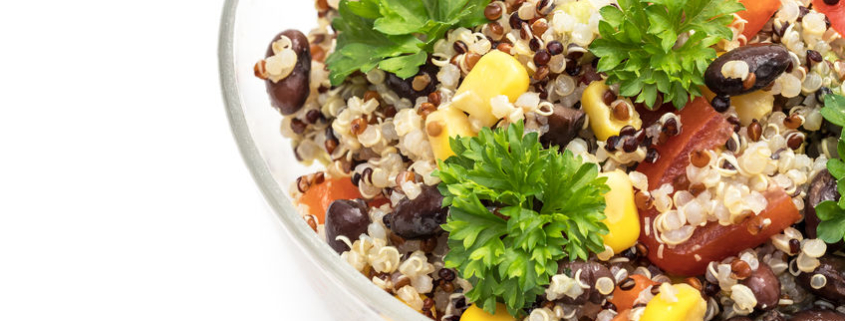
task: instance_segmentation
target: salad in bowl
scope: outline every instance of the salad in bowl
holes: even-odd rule
[[[272,107],[283,115],[280,131],[298,161],[321,169],[288,182],[297,211],[316,234],[371,283],[430,319],[445,321],[523,320],[677,321],[710,320],[845,320],[845,200],[839,196],[845,191],[845,142],[841,141],[845,117],[845,1],[822,0],[316,0],[317,27],[305,33],[292,28],[270,39],[265,56],[255,57],[254,74],[265,85]]]

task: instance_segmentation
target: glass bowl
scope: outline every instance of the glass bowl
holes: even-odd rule
[[[288,233],[301,254],[299,261],[289,263],[302,265],[315,289],[323,299],[323,305],[336,319],[355,320],[429,320],[376,286],[364,276],[344,261],[311,229],[294,209],[288,191],[298,176],[317,170],[299,164],[293,154],[290,141],[280,135],[281,115],[272,108],[263,83],[254,76],[253,69],[255,62],[262,58],[268,44],[275,35],[284,29],[298,29],[306,33],[316,25],[316,11],[312,0],[226,0],[222,18],[219,43],[219,65],[223,93],[230,125],[242,155],[254,179],[268,204]]]

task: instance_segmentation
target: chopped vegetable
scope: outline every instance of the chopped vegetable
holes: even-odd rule
[[[353,185],[350,178],[338,178],[336,179],[328,179],[321,183],[310,187],[300,198],[299,202],[308,206],[310,214],[315,216],[320,224],[325,223],[325,218],[326,212],[329,206],[333,201],[343,199],[356,199],[362,197],[357,186]]]
[[[595,40],[589,48],[599,58],[598,71],[608,73],[608,84],[621,83],[620,94],[627,97],[637,96],[636,102],[643,102],[650,107],[654,107],[659,92],[663,94],[663,101],[673,103],[676,108],[683,108],[690,99],[702,95],[699,86],[704,84],[703,75],[710,62],[716,58],[716,51],[710,47],[722,39],[730,39],[734,36],[728,26],[733,20],[732,14],[744,8],[737,0],[701,0],[679,1],[621,0],[618,7],[605,5],[600,11],[604,21],[599,21],[599,31],[602,38]]]
[[[605,196],[607,206],[604,212],[607,218],[602,222],[608,227],[609,233],[603,236],[604,243],[612,248],[615,253],[621,253],[625,250],[636,244],[640,231],[639,220],[639,216],[635,202],[633,187],[630,179],[626,173],[620,170],[616,170],[611,172],[602,174],[603,177],[607,177],[607,185],[612,189]]]
[[[720,114],[716,112],[704,98],[698,98],[678,113],[681,119],[683,126],[680,134],[667,140],[664,144],[655,146],[660,156],[659,161],[655,163],[641,163],[637,169],[649,178],[649,190],[654,190],[666,183],[671,183],[676,176],[685,173],[685,169],[689,161],[688,153],[697,149],[702,150],[722,146],[732,134],[732,126]]]
[[[356,71],[367,72],[377,67],[385,71],[394,73],[401,78],[408,78],[417,74],[420,66],[425,64],[435,42],[443,37],[447,31],[459,27],[469,28],[485,23],[484,10],[490,0],[436,0],[414,1],[388,0],[362,0],[358,1],[342,0],[339,5],[339,17],[332,22],[334,29],[338,31],[336,50],[326,60],[330,73],[331,85],[339,85],[350,75]]]
[[[824,201],[815,206],[816,214],[821,221],[817,228],[817,233],[818,237],[828,243],[836,243],[845,239],[845,198],[841,198],[838,202],[830,200]],[[834,124],[841,127],[845,126],[845,97],[831,94],[824,97],[824,107],[820,110],[825,119]],[[827,161],[827,168],[830,173],[837,181],[837,189],[840,195],[845,194],[845,161],[845,131],[843,131],[837,146],[837,151],[840,159],[833,158]]]
[[[659,285],[659,283],[653,281],[647,277],[637,274],[628,276],[632,281],[624,280],[617,285],[611,297],[608,301],[614,304],[618,310],[628,310],[633,308],[635,302],[641,292],[651,286]],[[626,282],[633,282],[635,283],[629,289],[626,284],[626,289],[622,290],[622,285]]]
[[[697,275],[703,273],[709,261],[717,261],[738,253],[742,250],[755,247],[769,240],[770,236],[778,233],[802,217],[789,196],[780,188],[768,190],[764,195],[769,203],[766,209],[755,217],[750,217],[737,225],[723,226],[713,221],[702,227],[698,227],[690,239],[673,247],[662,245],[657,239],[653,230],[647,232],[658,213],[654,208],[640,213],[643,231],[640,235],[640,242],[649,249],[648,257],[656,265],[668,272],[681,275]],[[666,183],[671,183],[680,175],[686,175],[686,167],[690,163],[689,156],[691,151],[712,149],[723,145],[732,132],[732,126],[719,114],[713,110],[704,98],[699,98],[679,112],[684,125],[681,134],[671,138],[664,144],[656,147],[660,154],[659,160],[655,164],[642,163],[637,169],[649,178],[649,189],[653,190]],[[764,223],[768,219],[768,226]]]
[[[544,291],[543,287],[558,270],[558,261],[567,257],[587,259],[590,251],[597,253],[605,250],[601,236],[609,231],[602,222],[606,205],[603,195],[609,191],[595,164],[587,163],[569,151],[559,152],[555,149],[543,149],[535,132],[524,135],[522,121],[493,131],[488,128],[482,130],[477,137],[452,139],[451,146],[456,155],[440,162],[440,170],[434,173],[442,180],[439,188],[444,197],[444,206],[451,206],[450,216],[443,228],[450,233],[448,242],[450,250],[445,259],[446,267],[458,269],[462,278],[469,280],[475,286],[466,295],[468,299],[491,313],[495,311],[497,301],[505,304],[512,315],[518,316]]]
[[[664,320],[685,321],[696,321],[703,320],[705,316],[707,308],[707,304],[699,291],[689,285],[685,284],[667,285],[661,287],[661,291],[647,305],[643,314],[640,319],[642,321],[660,321]]]
[[[639,241],[649,249],[648,258],[656,265],[668,273],[687,276],[704,274],[708,262],[719,261],[727,257],[735,255],[743,250],[756,247],[770,240],[771,236],[779,233],[799,220],[802,216],[793,203],[792,198],[781,189],[777,188],[763,193],[769,204],[759,215],[748,217],[738,224],[723,226],[713,221],[702,227],[697,227],[691,238],[685,242],[672,247],[661,244],[656,240],[654,230],[648,236],[643,232]],[[653,221],[658,213],[653,209],[640,215]],[[652,227],[648,225],[643,228]]]
[[[506,53],[496,50],[488,53],[481,58],[465,78],[456,92],[452,102],[453,106],[468,113],[472,119],[478,120],[482,126],[493,126],[499,119],[492,114],[491,99],[502,95],[507,96],[509,102],[513,103],[524,93],[529,89],[530,80],[527,71],[517,59]],[[490,82],[491,78],[497,81]]]
[[[584,110],[590,117],[590,126],[597,138],[602,141],[606,141],[610,136],[619,135],[622,128],[629,125],[638,130],[642,127],[642,121],[638,113],[634,110],[630,110],[624,113],[630,117],[626,119],[620,119],[614,115],[612,108],[605,103],[604,98],[610,88],[602,81],[594,81],[585,90],[582,95],[582,105]],[[625,109],[630,108],[626,106]]]
[[[781,6],[781,0],[738,0],[745,6],[745,10],[739,11],[737,14],[743,19],[747,21],[742,34],[750,41],[764,26]]]
[[[812,0],[814,10],[824,14],[830,22],[831,27],[841,34],[845,34],[845,2],[841,1],[836,1],[836,4],[830,5],[826,4],[824,0]]]
[[[444,160],[450,157],[454,154],[449,143],[451,138],[459,137],[468,137],[475,136],[468,118],[466,114],[456,108],[449,106],[437,110],[428,115],[426,119],[426,133],[434,155],[437,160]]]

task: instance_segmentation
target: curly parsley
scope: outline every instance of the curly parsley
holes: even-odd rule
[[[663,102],[672,102],[679,110],[691,99],[702,95],[698,86],[704,85],[704,73],[708,66],[716,57],[716,51],[710,47],[723,39],[731,39],[734,33],[727,27],[733,20],[733,13],[743,10],[744,6],[735,0],[618,0],[619,7],[607,6],[600,9],[603,20],[598,23],[601,37],[592,43],[590,50],[599,58],[598,71],[608,73],[608,84],[621,83],[620,94],[627,97],[637,96],[636,102],[645,103],[650,107],[654,107],[658,91],[664,94]]]
[[[356,71],[367,72],[377,67],[385,71],[394,73],[401,78],[408,78],[417,74],[420,66],[425,64],[435,42],[443,38],[447,31],[459,27],[470,28],[488,22],[484,15],[484,10],[491,0],[427,0],[415,1],[393,0],[362,0],[356,1],[342,0],[339,5],[339,17],[333,20],[332,25],[338,33],[336,49],[328,58],[326,62],[330,71],[330,80],[333,85],[340,85],[350,75]]]
[[[558,262],[566,257],[587,259],[590,251],[597,253],[604,251],[602,236],[609,231],[603,223],[605,204],[604,194],[610,191],[596,164],[587,163],[569,151],[560,152],[556,149],[544,149],[538,141],[538,134],[534,132],[525,135],[521,121],[504,129],[483,129],[477,137],[451,139],[451,146],[456,155],[439,164],[441,169],[434,174],[442,180],[439,188],[444,197],[444,206],[451,206],[449,218],[443,228],[450,233],[448,242],[450,250],[445,259],[446,267],[457,268],[462,277],[469,280],[475,287],[465,295],[492,314],[498,301],[505,303],[510,314],[517,316],[543,292],[543,287],[558,270]]]
[[[830,200],[819,203],[815,208],[816,214],[821,221],[817,228],[817,237],[828,243],[836,243],[845,239],[845,197],[840,197],[838,202]],[[824,97],[824,106],[820,111],[826,120],[840,127],[845,127],[845,97],[832,94],[830,94]],[[840,159],[835,158],[828,160],[826,165],[829,172],[837,181],[837,189],[840,195],[845,195],[845,161],[845,131],[843,131],[837,146],[837,151]]]

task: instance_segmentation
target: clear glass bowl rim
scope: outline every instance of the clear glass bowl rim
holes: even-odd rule
[[[234,39],[235,35],[235,22],[239,0],[226,0],[221,20],[218,49],[220,80],[225,106],[231,129],[243,159],[267,203],[299,248],[319,268],[347,293],[349,297],[358,301],[385,319],[390,320],[431,321],[375,285],[341,258],[305,224],[272,176],[251,135],[243,110],[236,76]]]

